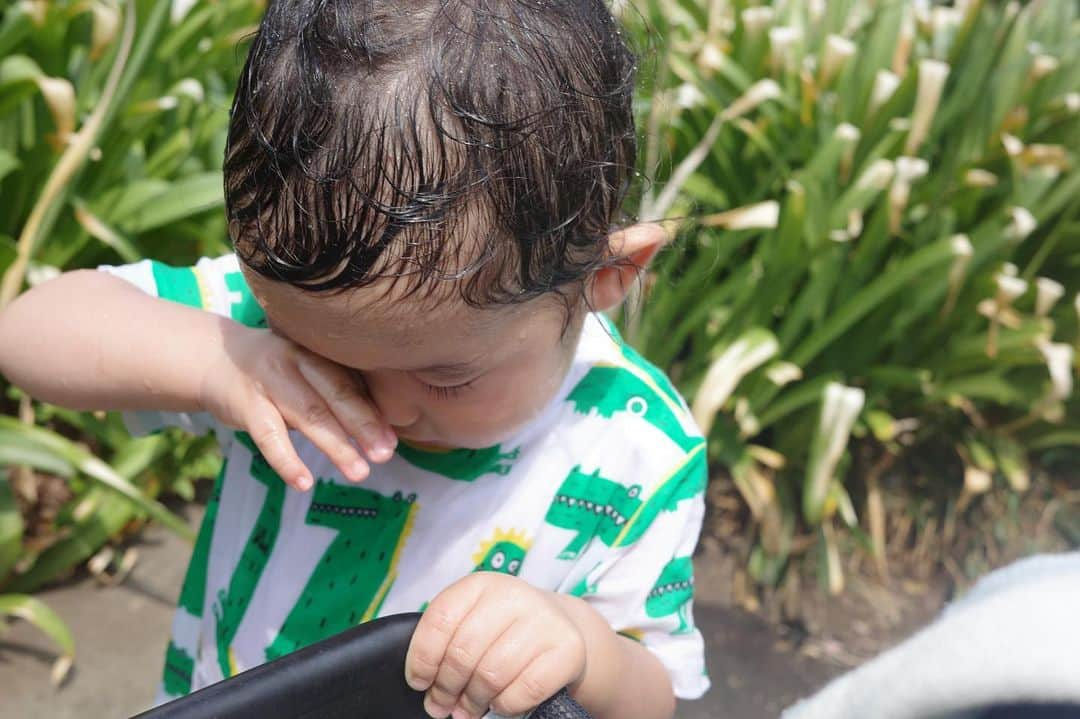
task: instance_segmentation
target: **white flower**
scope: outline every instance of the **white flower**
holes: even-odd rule
[[[946,79],[950,71],[950,66],[943,62],[930,59],[924,59],[919,62],[918,80],[915,105],[912,117],[912,126],[907,138],[904,151],[905,155],[913,155],[925,139],[937,110]]]
[[[782,93],[780,86],[773,79],[763,79],[751,86],[747,91],[728,106],[721,114],[721,118],[728,121],[745,114],[768,100],[773,100],[781,97]]]
[[[173,25],[179,24],[198,0],[172,0],[170,18]]]
[[[973,168],[966,172],[964,178],[964,182],[967,186],[981,188],[993,187],[997,184],[998,180],[996,175],[986,170],[977,168]]]
[[[902,16],[898,32],[897,41],[892,60],[892,71],[899,76],[907,73],[909,60],[916,32],[915,22],[910,4],[904,2]]]
[[[1063,297],[1065,290],[1064,286],[1059,282],[1047,277],[1038,277],[1036,280],[1036,299],[1035,314],[1038,316],[1046,316],[1054,305]]]
[[[989,490],[992,485],[992,475],[987,471],[971,465],[966,465],[964,475],[964,487],[965,491],[971,494],[980,494]]]
[[[962,258],[969,259],[974,255],[973,247],[968,236],[964,234],[957,234],[949,238],[953,256],[958,259]]]
[[[752,437],[760,433],[760,421],[752,412],[749,401],[744,397],[740,397],[735,400],[734,411],[734,418],[739,427],[741,437]]]
[[[863,188],[872,188],[878,190],[884,190],[892,180],[895,172],[895,167],[893,163],[886,159],[878,159],[871,163],[858,179],[856,185]]]
[[[56,135],[61,141],[65,140],[74,132],[76,103],[74,87],[70,81],[64,78],[47,76],[42,74],[34,78],[51,112],[56,128]]]
[[[871,114],[891,98],[902,80],[894,73],[882,68],[875,76],[874,82],[868,109]]]
[[[703,93],[694,85],[689,83],[683,83],[675,90],[675,102],[678,107],[683,108],[690,108],[698,106],[704,103],[705,97]]]
[[[844,66],[856,52],[856,46],[854,42],[841,36],[830,34],[826,39],[821,62],[821,84],[825,86],[829,85],[834,77],[842,70]]]
[[[1069,169],[1071,163],[1069,153],[1063,145],[1040,143],[1033,143],[1026,147],[1022,157],[1023,161],[1031,165],[1036,165],[1043,174],[1051,179],[1061,172]]]
[[[1009,238],[1016,241],[1021,241],[1028,237],[1037,226],[1037,222],[1031,212],[1025,208],[1021,207],[1013,207],[1010,209],[1011,221],[1005,232]]]
[[[837,126],[834,132],[837,138],[846,143],[856,143],[860,139],[861,133],[859,129],[852,124],[844,122]]]
[[[928,170],[928,163],[920,158],[901,156],[895,160],[895,176],[888,195],[889,205],[889,218],[890,232],[895,235],[900,233],[903,212],[908,203],[912,181],[925,176]]]
[[[775,201],[766,201],[752,205],[746,206],[707,216],[700,221],[707,226],[721,227],[731,230],[756,229],[772,229],[777,227],[780,209],[779,203]]]
[[[803,36],[800,28],[791,26],[778,26],[771,28],[768,32],[772,57],[772,62],[775,67],[787,69],[792,68],[794,61],[794,49]]]
[[[203,86],[198,80],[189,77],[183,79],[178,82],[170,89],[169,94],[180,96],[186,96],[194,102],[199,103],[203,102],[205,95]]]
[[[61,274],[60,270],[55,266],[35,263],[29,266],[26,274],[27,282],[31,287],[36,286],[57,277]]]
[[[912,0],[911,4],[914,10],[915,16],[918,22],[923,25],[928,25],[931,21],[931,7],[930,0]]]
[[[91,58],[98,58],[104,50],[116,37],[119,27],[121,16],[119,7],[114,3],[97,1],[90,5],[93,21],[92,27]]]
[[[1056,57],[1044,54],[1039,54],[1034,59],[1032,64],[1031,73],[1032,78],[1036,80],[1043,78],[1058,69],[1060,62]]]
[[[792,382],[803,379],[803,373],[800,367],[790,362],[777,362],[769,367],[765,372],[767,378],[774,384],[778,386],[783,386]]]
[[[1016,157],[1020,155],[1024,149],[1024,144],[1019,138],[1007,133],[1003,133],[1001,138],[1002,144],[1009,156]]]
[[[1010,304],[1018,298],[1025,294],[1028,288],[1028,283],[1022,279],[1001,273],[995,276],[995,280],[999,296],[1002,300],[1002,304]]]
[[[804,514],[809,521],[816,522],[822,518],[829,486],[834,477],[837,465],[847,445],[853,425],[865,403],[864,390],[831,382],[826,387],[817,430],[811,445],[804,491]]]
[[[899,156],[895,161],[896,177],[897,181],[911,182],[926,175],[929,167],[927,161],[921,158],[915,157]]]
[[[861,233],[863,229],[863,213],[856,209],[851,209],[848,214],[848,222],[846,231],[850,238],[857,238]]]
[[[1080,93],[1074,92],[1069,92],[1064,97],[1064,105],[1068,112],[1074,114],[1080,111]]]
[[[953,256],[953,260],[948,277],[948,293],[941,311],[942,316],[948,316],[953,310],[968,267],[974,252],[972,244],[967,235],[957,234],[950,237],[950,244]],[[992,316],[996,313],[996,303],[994,308],[989,308]]]
[[[963,14],[962,9],[942,6],[935,6],[931,12],[930,23],[936,33],[950,30],[959,25],[962,20]]]
[[[1065,400],[1070,396],[1073,388],[1073,370],[1074,350],[1071,345],[1063,343],[1055,343],[1044,340],[1037,343],[1038,348],[1045,360],[1051,380],[1053,398],[1057,400]]]
[[[1006,276],[1013,277],[1017,277],[1019,273],[1017,265],[1011,262],[1006,262],[1002,264],[1001,273]]]
[[[773,8],[769,6],[749,7],[742,11],[741,17],[744,25],[749,33],[754,35],[759,34],[767,27],[772,25],[775,15]]]
[[[698,61],[702,67],[712,69],[719,69],[723,64],[723,54],[719,47],[713,43],[708,43],[702,49]]]
[[[711,364],[693,402],[692,413],[703,433],[707,436],[715,417],[743,377],[772,358],[779,350],[779,343],[771,333],[761,328],[751,328],[725,349]]]

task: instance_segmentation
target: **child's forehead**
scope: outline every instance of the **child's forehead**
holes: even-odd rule
[[[271,327],[280,334],[333,361],[359,369],[391,368],[405,370],[444,366],[451,375],[453,367],[482,364],[485,359],[507,354],[527,336],[540,332],[557,336],[561,315],[552,303],[535,300],[524,304],[482,308],[470,306],[455,292],[448,292],[438,301],[414,293],[410,295],[406,288],[375,285],[336,293],[312,293],[259,276],[245,269],[252,290],[266,311]]]
[[[310,292],[285,283],[268,279],[246,269],[249,285],[270,318],[288,322],[301,321],[318,330],[332,333],[346,331],[361,325],[374,330],[386,327],[387,333],[400,336],[406,345],[410,337],[435,330],[439,327],[456,327],[469,332],[482,331],[491,326],[499,313],[498,308],[482,309],[470,306],[446,283],[446,287],[428,291],[423,288],[416,289],[404,280],[381,279],[369,285],[336,291]]]

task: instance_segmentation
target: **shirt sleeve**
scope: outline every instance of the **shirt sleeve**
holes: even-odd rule
[[[605,559],[589,571],[574,592],[591,604],[619,633],[641,643],[658,657],[667,670],[676,696],[681,699],[698,699],[711,687],[704,660],[704,641],[693,620],[693,598],[694,582],[692,558],[701,530],[704,514],[704,491],[707,475],[705,446],[703,442],[669,470],[664,480],[658,483],[626,526]]]
[[[265,315],[253,296],[244,279],[235,255],[231,254],[216,258],[202,258],[192,267],[173,267],[154,260],[145,260],[132,264],[117,266],[101,266],[97,269],[125,280],[150,295],[229,318],[251,327],[265,327]],[[218,428],[210,413],[189,413],[142,410],[125,412],[123,416],[128,429],[136,436],[143,436],[170,427],[177,427],[196,434],[205,434]]]

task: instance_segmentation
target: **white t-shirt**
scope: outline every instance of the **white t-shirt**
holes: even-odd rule
[[[440,591],[475,570],[511,573],[539,588],[583,597],[619,632],[642,643],[663,662],[679,698],[698,698],[708,689],[703,642],[692,618],[693,574],[691,560],[703,520],[706,477],[706,445],[685,404],[664,375],[624,344],[601,316],[589,316],[567,378],[547,407],[512,439],[489,449],[430,451],[402,444],[388,464],[372,465],[370,477],[361,484],[348,483],[326,456],[299,432],[290,433],[300,457],[318,480],[306,494],[290,489],[265,462],[246,434],[220,425],[210,415],[151,412],[128,413],[128,425],[138,434],[176,425],[198,433],[215,432],[226,460],[213,489],[178,603],[157,702],[177,697],[378,616],[422,610]],[[173,268],[151,261],[102,269],[130,281],[150,294],[226,316],[251,326],[265,326],[265,316],[246,286],[234,255],[200,260],[194,268]]]

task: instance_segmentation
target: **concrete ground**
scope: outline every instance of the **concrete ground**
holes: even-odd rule
[[[140,562],[122,585],[104,588],[91,579],[78,579],[39,594],[69,624],[76,642],[77,658],[66,684],[57,691],[49,685],[49,668],[55,656],[48,640],[25,623],[16,623],[0,639],[0,716],[13,719],[112,719],[130,716],[144,709],[151,700],[160,675],[163,649],[189,551],[184,543],[159,528],[151,528],[137,544]],[[773,629],[755,617],[739,611],[699,602],[695,607],[695,617],[705,637],[713,689],[703,700],[682,704],[677,719],[775,719],[782,708],[816,688],[837,672],[837,668],[774,648],[778,639]]]

